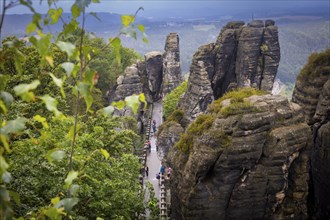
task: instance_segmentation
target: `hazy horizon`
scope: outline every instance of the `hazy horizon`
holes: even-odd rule
[[[288,1],[284,0],[280,1],[241,1],[188,1],[184,0],[174,1],[134,1],[130,0],[112,1],[101,1],[101,3],[93,3],[88,7],[88,11],[97,12],[102,12],[124,14],[133,14],[139,7],[143,7],[145,10],[139,13],[139,17],[165,18],[176,17],[189,18],[193,18],[209,16],[233,16],[243,14],[252,14],[256,17],[270,16],[274,14],[288,13],[293,14],[309,14],[326,13],[330,14],[330,4],[328,0],[314,1],[311,0],[307,1]],[[29,13],[29,10],[23,6],[17,6],[7,11],[7,14],[24,14]],[[46,13],[48,8],[47,2],[44,0],[40,6],[39,0],[33,2],[34,6],[39,13]],[[73,1],[71,0],[62,0],[56,3],[58,6],[63,8],[64,12],[69,12]]]

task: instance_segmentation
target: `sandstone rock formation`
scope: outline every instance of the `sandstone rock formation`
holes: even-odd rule
[[[190,71],[188,91],[179,106],[184,110],[187,121],[192,121],[199,114],[205,111],[207,104],[220,97],[226,92],[238,87],[251,87],[267,91],[271,91],[272,89],[280,59],[280,52],[277,27],[274,25],[274,21],[268,20],[265,22],[255,20],[244,27],[244,22],[239,21],[235,22],[229,22],[221,31],[217,39],[216,43],[200,47],[193,58],[192,65]],[[206,88],[206,84],[211,84],[211,90]],[[194,79],[196,78],[200,79],[200,81]],[[193,90],[197,92],[190,92]]]
[[[163,77],[163,64],[162,53],[157,51],[153,51],[146,54],[145,55],[145,60],[144,69],[140,74],[141,78],[146,77],[146,81],[144,81],[144,86],[148,89],[148,93],[152,96],[150,102],[157,101],[162,91],[161,90],[162,83]]]
[[[330,219],[330,158],[329,154],[330,150],[330,48],[326,51],[319,54],[314,54],[310,57],[309,61],[298,76],[292,99],[292,101],[301,105],[304,112],[306,122],[311,126],[313,132],[311,162],[312,185],[310,195],[311,200],[310,203],[313,204],[312,211],[313,218],[318,219]]]
[[[117,88],[116,88],[114,93],[111,98],[111,102],[114,101],[124,100],[124,98],[133,94],[140,94],[143,90],[143,85],[140,78],[138,74],[138,69],[136,64],[134,64],[126,68],[123,76],[118,77],[117,82]]]
[[[188,82],[188,86],[187,90],[185,94],[178,104],[178,108],[183,109],[186,114],[185,120],[185,124],[189,124],[200,112],[204,112],[209,104],[214,100],[213,93],[210,80],[209,81],[210,74],[212,74],[214,69],[213,56],[212,52],[214,48],[214,44],[208,44],[200,47],[193,57],[193,61],[190,70],[190,74]]]
[[[178,34],[176,33],[170,33],[167,37],[165,45],[165,52],[163,55],[163,81],[162,90],[164,94],[166,94],[170,92],[175,88],[182,82],[182,78],[180,60],[179,38]]]
[[[164,93],[168,93],[178,86],[182,81],[180,62],[179,37],[176,33],[170,33],[167,37],[165,45],[165,50],[164,54],[157,51],[153,51],[145,54],[144,61],[139,61],[125,70],[124,76],[119,76],[117,80],[117,84],[116,88],[111,89],[110,102],[117,101],[135,93],[135,94],[143,92],[145,94],[147,102],[151,103],[159,100],[160,96]]]
[[[280,96],[264,95],[245,98],[243,103],[249,103],[248,105],[242,104],[242,109],[236,109],[224,115],[225,109],[231,109],[233,104],[228,99],[220,103],[218,112],[213,110],[197,118],[198,123],[193,123],[189,126],[184,135],[186,139],[182,145],[177,145],[171,148],[167,160],[173,171],[171,179],[171,191],[173,219],[282,219],[307,219],[308,171],[308,155],[307,142],[309,138],[309,127],[304,121],[303,113],[298,104],[289,103],[287,99]],[[186,149],[181,146],[188,146]]]

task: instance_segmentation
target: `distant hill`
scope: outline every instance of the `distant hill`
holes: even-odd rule
[[[327,15],[311,13],[310,15],[292,14],[274,15],[262,18],[263,20],[271,18],[275,20],[279,30],[279,35],[281,50],[281,60],[278,72],[278,78],[285,83],[294,83],[296,76],[302,67],[306,63],[308,55],[315,51],[320,51],[330,47],[330,32],[330,22]],[[138,17],[136,22],[141,23],[145,26],[149,41],[148,45],[141,41],[123,37],[122,39],[124,46],[132,48],[142,55],[148,52],[156,50],[163,51],[166,37],[170,32],[177,32],[180,37],[181,60],[183,73],[189,72],[192,56],[199,46],[215,41],[221,29],[228,21],[242,19],[247,23],[250,19],[246,17],[218,16],[190,19],[174,18],[160,19]],[[118,34],[121,24],[120,15],[107,13],[96,13],[100,21],[91,15],[87,16],[86,29],[99,37],[108,38]],[[31,15],[24,14],[22,15],[7,15],[5,19],[5,25],[3,31],[4,36],[13,35],[20,37],[25,36],[25,27],[31,20]],[[62,24],[52,25],[50,29],[54,34],[61,30]],[[67,21],[69,21],[69,14],[65,13],[63,17]]]

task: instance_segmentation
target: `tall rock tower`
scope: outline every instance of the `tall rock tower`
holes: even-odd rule
[[[173,90],[176,87],[182,82],[182,78],[180,60],[179,38],[178,34],[176,33],[170,33],[167,37],[165,45],[165,52],[163,55],[163,79],[162,90],[164,94],[166,94]]]
[[[216,42],[208,45],[202,46],[198,49],[193,58],[190,73],[187,91],[178,106],[184,111],[187,123],[195,119],[198,114],[205,112],[207,105],[215,99],[219,98],[226,92],[239,87],[251,87],[267,91],[271,91],[272,89],[280,59],[280,50],[278,36],[278,31],[274,21],[270,20],[263,21],[259,20],[255,20],[244,26],[244,22],[240,21],[229,22],[221,31]]]

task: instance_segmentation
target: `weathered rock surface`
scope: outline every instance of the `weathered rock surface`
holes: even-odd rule
[[[116,101],[123,100],[126,99],[124,98],[133,94],[140,94],[143,90],[143,85],[141,81],[140,77],[138,74],[138,69],[136,64],[133,64],[125,69],[124,76],[120,76],[117,80],[118,85],[112,97],[111,96],[111,101]]]
[[[188,83],[188,87],[186,92],[182,99],[180,100],[178,108],[182,108],[184,112],[188,112],[185,119],[186,123],[184,124],[189,124],[196,116],[202,112],[206,111],[208,105],[214,100],[211,85],[210,79],[214,69],[214,55],[212,52],[214,48],[214,44],[208,44],[200,47],[196,53],[194,54],[192,64],[190,68],[190,73]]]
[[[152,96],[152,98],[154,101],[158,100],[161,93],[161,88],[163,77],[163,64],[162,53],[157,51],[153,51],[155,52],[150,52],[146,54],[145,55],[145,64],[146,68],[145,70],[148,77],[148,87]]]
[[[175,146],[171,148],[168,157],[169,164],[173,169],[171,180],[171,191],[173,219],[303,219],[307,219],[308,171],[308,155],[307,142],[309,138],[309,127],[304,121],[303,112],[297,104],[288,102],[286,98],[279,96],[266,95],[262,96],[252,96],[244,100],[251,103],[253,107],[238,115],[232,115],[227,117],[217,114],[210,128],[204,131],[199,135],[192,137],[192,147],[186,152]],[[229,105],[228,100],[224,100],[223,106]]]
[[[150,103],[158,101],[163,93],[168,93],[180,84],[182,80],[180,61],[179,38],[176,33],[170,33],[167,37],[165,45],[165,50],[164,54],[157,51],[153,51],[145,54],[144,61],[139,61],[125,70],[124,76],[119,76],[117,80],[117,84],[116,88],[112,88],[109,100],[110,102],[119,100],[138,92],[142,92],[145,94],[147,102]]]
[[[187,91],[185,97],[179,105],[184,110],[187,121],[192,121],[198,114],[203,113],[206,109],[207,104],[211,101],[220,97],[226,92],[238,87],[251,87],[267,91],[271,91],[272,89],[280,59],[280,51],[277,28],[274,21],[268,20],[265,22],[256,20],[245,26],[243,21],[230,22],[222,29],[217,39],[216,43],[200,47],[196,53],[198,57],[194,55],[190,72],[189,84],[196,92]],[[197,67],[202,62],[205,67]],[[194,78],[202,79],[200,83]],[[210,88],[206,88],[206,84],[210,84]],[[207,97],[207,101],[200,102]],[[206,52],[205,48],[210,48]],[[191,100],[187,104],[187,100]],[[203,106],[198,108],[199,105]]]
[[[157,136],[157,142],[159,150],[161,150],[163,155],[168,155],[169,151],[172,146],[179,141],[180,135],[180,134],[184,132],[184,130],[180,124],[174,121],[169,121],[171,122],[167,122],[165,126],[163,126],[163,130],[160,132],[158,132],[162,135]]]
[[[182,82],[182,78],[180,60],[179,38],[178,34],[176,33],[170,33],[167,37],[165,45],[165,52],[163,55],[163,81],[162,90],[164,94],[166,94],[170,92],[175,88]]]
[[[311,140],[312,149],[311,158],[311,174],[312,176],[310,198],[310,204],[312,204],[311,210],[313,219],[330,219],[330,153],[330,71],[330,48],[328,50],[317,55],[313,55],[298,77],[294,91],[292,101],[298,103],[302,108],[304,112],[306,122],[311,126],[313,133],[313,137]]]

